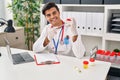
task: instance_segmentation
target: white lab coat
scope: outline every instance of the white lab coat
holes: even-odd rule
[[[78,58],[82,58],[84,56],[85,50],[84,46],[81,40],[81,36],[79,34],[77,39],[74,43],[72,40],[72,36],[70,35],[72,35],[70,31],[70,27],[68,27],[65,23],[64,26],[64,33],[63,40],[68,34],[69,38],[69,44],[65,45],[67,44],[60,44],[60,40],[58,46],[57,54],[60,54],[69,56],[73,56]],[[33,51],[37,53],[46,51],[46,50],[50,52],[53,52],[54,54],[55,48],[53,42],[54,41],[50,41],[50,42],[45,48],[43,45],[45,39],[47,35],[47,28],[52,26],[50,25],[52,24],[48,24],[47,27],[46,25],[41,34],[41,35],[35,43],[34,43],[33,47]],[[56,42],[57,42],[60,30],[62,29],[60,28],[61,29],[56,29],[57,31],[57,33],[54,38]],[[61,40],[61,37],[60,38]]]

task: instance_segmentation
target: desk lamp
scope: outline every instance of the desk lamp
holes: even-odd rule
[[[11,20],[6,21],[5,19],[1,18],[0,19],[0,27],[4,25],[8,25],[7,26],[4,30],[4,32],[6,32],[10,33],[11,32],[15,32],[15,30],[13,26],[13,21]],[[1,53],[0,51],[0,55],[1,57]]]
[[[4,30],[4,32],[15,32],[15,30],[13,26],[13,21],[11,20],[6,21],[5,19],[1,18],[0,19],[1,20],[3,21],[0,21],[0,27],[6,24],[7,26]]]

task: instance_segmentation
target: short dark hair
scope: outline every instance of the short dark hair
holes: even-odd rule
[[[59,9],[57,5],[53,2],[49,2],[45,4],[42,9],[42,14],[45,15],[45,11],[53,7],[55,7],[59,12]]]

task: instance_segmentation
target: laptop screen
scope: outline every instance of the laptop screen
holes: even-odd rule
[[[4,39],[6,46],[8,54],[9,59],[14,63],[12,64],[18,64],[22,63],[33,62],[34,60],[30,55],[28,52],[24,52],[13,54],[11,53],[10,44],[9,46],[9,42],[6,37],[5,39],[4,37]]]
[[[9,42],[5,36],[4,39],[7,50],[9,59],[13,62],[11,51],[10,47]]]

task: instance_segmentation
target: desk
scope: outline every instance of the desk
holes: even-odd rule
[[[60,62],[62,63],[58,64],[46,65],[37,66],[35,62],[25,63],[23,64],[13,65],[7,56],[7,52],[5,47],[0,47],[0,51],[2,54],[2,56],[0,58],[0,80],[105,80],[107,74],[111,65],[111,64],[107,62],[97,61],[96,60],[95,66],[89,66],[89,68],[85,70],[84,68],[83,70],[82,61],[85,59],[79,59],[72,57],[65,56],[59,55],[56,56],[60,59]],[[13,49],[12,47],[12,53],[23,52],[27,51],[27,50],[15,49],[15,48]],[[78,66],[80,68],[82,72],[80,74],[78,71],[73,68],[76,66]],[[29,52],[32,57],[35,54],[31,51],[28,51]]]

